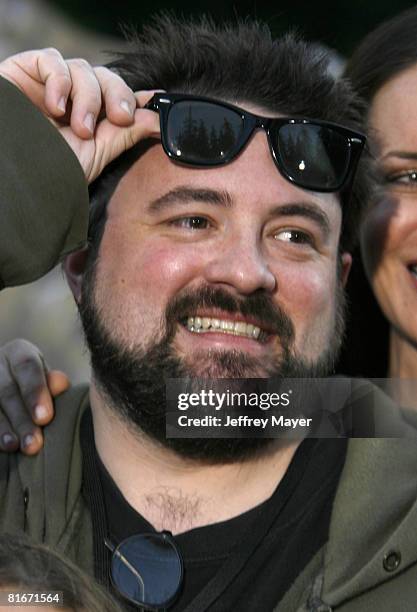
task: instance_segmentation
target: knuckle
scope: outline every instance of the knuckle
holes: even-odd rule
[[[119,87],[130,92],[134,95],[131,89],[120,75],[112,69],[101,66],[94,69],[96,75],[102,82],[106,83],[110,86],[115,87]]]
[[[40,372],[40,365],[37,356],[25,354],[21,354],[14,359],[10,364],[12,372],[18,377],[22,376],[29,377],[38,377]]]
[[[28,347],[35,348],[34,345],[25,339],[21,338],[16,338],[6,343],[3,347],[4,349],[15,350],[20,348],[21,347]]]
[[[60,74],[60,78],[64,83],[64,84],[69,86],[70,87],[72,83],[72,80],[70,75],[68,71],[64,71]]]
[[[85,59],[81,58],[72,58],[74,59],[68,60],[68,64],[72,67],[81,70],[86,70],[91,71],[92,69],[90,64]]]
[[[48,47],[43,49],[40,52],[52,58],[61,59],[62,57],[60,52],[56,48],[52,47]]]
[[[94,72],[102,77],[107,78],[120,78],[117,73],[110,69],[104,66],[97,66],[95,67],[94,68]]]
[[[15,339],[4,345],[1,351],[4,355],[8,357],[14,361],[18,361],[22,355],[25,356],[31,355],[33,358],[39,354],[37,347],[28,341],[24,339]]]
[[[128,131],[127,132],[125,135],[125,149],[129,149],[133,147],[135,143],[136,142],[132,132]]]

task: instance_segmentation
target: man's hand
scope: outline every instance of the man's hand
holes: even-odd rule
[[[145,105],[155,92],[142,92],[134,94],[120,77],[105,67],[92,68],[85,60],[79,59],[64,60],[57,49],[43,49],[45,50],[23,52],[13,56],[0,63],[0,75],[16,85],[49,119],[57,128],[75,153],[83,169],[88,182],[94,181],[109,162],[144,138],[159,137],[159,119],[157,114],[152,111],[136,107]]]
[[[15,340],[3,346],[0,350],[0,451],[12,452],[21,449],[24,454],[31,455],[38,453],[43,444],[43,434],[39,426],[43,426],[49,423],[54,415],[53,398],[67,389],[70,385],[69,379],[64,373],[57,370],[49,371],[40,352],[36,346],[25,340]]]

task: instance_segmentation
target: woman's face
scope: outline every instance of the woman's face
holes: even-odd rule
[[[410,342],[417,345],[417,64],[402,72],[385,84],[375,96],[370,111],[371,138],[374,142],[374,151],[377,155],[380,172],[384,179],[384,184],[365,220],[361,240],[366,270],[378,302],[393,327]]]

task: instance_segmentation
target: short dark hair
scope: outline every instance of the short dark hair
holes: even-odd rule
[[[92,578],[84,573],[68,559],[44,545],[31,541],[25,534],[0,534],[0,590],[8,589],[22,592],[33,591],[54,592],[59,591],[63,593],[64,605],[67,610],[95,612],[121,612],[119,605]]]
[[[251,20],[240,21],[233,25],[216,25],[207,17],[196,21],[186,21],[163,15],[153,19],[151,25],[145,26],[141,34],[130,35],[131,49],[120,54],[109,66],[120,74],[133,90],[162,88],[168,91],[209,96],[236,103],[252,103],[273,112],[293,116],[302,116],[336,122],[360,131],[362,126],[363,105],[346,80],[334,78],[328,69],[329,56],[316,45],[307,43],[291,33],[274,40],[267,25]],[[105,207],[121,177],[138,157],[139,147],[124,154],[109,166],[91,188],[92,204],[90,239],[95,254],[104,229]],[[353,248],[362,206],[367,194],[367,174],[363,160],[359,165],[356,180],[339,195],[344,205],[343,225],[340,246],[344,250]]]
[[[364,38],[353,54],[346,68],[345,74],[351,81],[355,89],[361,96],[369,104],[379,89],[388,81],[399,73],[417,63],[417,7],[413,7],[384,22]]]

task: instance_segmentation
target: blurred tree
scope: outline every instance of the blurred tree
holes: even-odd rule
[[[107,34],[120,35],[120,23],[139,25],[157,11],[164,10],[174,10],[177,15],[197,15],[204,13],[212,15],[215,20],[233,20],[237,16],[244,17],[248,15],[267,21],[274,33],[296,27],[309,39],[319,40],[343,54],[348,55],[365,34],[371,30],[376,24],[415,4],[414,2],[399,0],[394,3],[390,0],[380,0],[365,3],[359,0],[340,0],[336,3],[332,0],[325,0],[319,3],[302,0],[286,0],[274,3],[269,0],[225,0],[218,2],[211,0],[177,0],[175,4],[162,0],[125,0],[119,3],[112,0],[49,0],[50,3],[62,9],[85,26]]]

